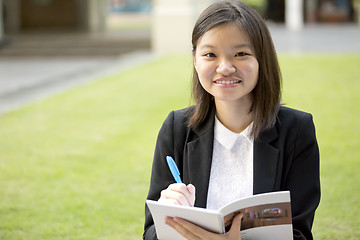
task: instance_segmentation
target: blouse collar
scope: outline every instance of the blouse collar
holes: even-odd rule
[[[220,122],[216,116],[215,115],[214,134],[214,139],[215,139],[222,145],[227,149],[229,150],[233,147],[235,143],[238,138],[243,138],[247,139],[250,143],[254,143],[250,133],[252,128],[253,122],[243,131],[240,133],[236,133],[232,131],[227,128]]]

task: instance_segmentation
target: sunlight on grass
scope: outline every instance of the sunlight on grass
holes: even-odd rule
[[[186,107],[191,103],[190,96],[191,58],[187,56],[169,56],[103,79],[87,85],[30,105],[18,111],[0,116],[0,239],[8,240],[21,239],[140,239],[142,234],[144,202],[147,192],[154,148],[158,130],[169,111]],[[281,55],[280,60],[283,72],[284,84],[283,102],[289,106],[313,113],[321,154],[322,201],[315,220],[314,229],[315,239],[358,239],[360,235],[358,228],[360,211],[358,185],[360,178],[358,173],[360,153],[359,131],[360,98],[357,92],[360,86],[360,56],[291,56]]]

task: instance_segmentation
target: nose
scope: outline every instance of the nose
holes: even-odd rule
[[[232,62],[226,59],[224,59],[220,61],[218,66],[217,67],[216,72],[225,76],[229,75],[235,72],[236,72],[236,68],[233,66]]]

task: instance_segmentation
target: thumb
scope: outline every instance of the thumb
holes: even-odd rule
[[[194,185],[190,184],[189,185],[188,183],[187,188],[191,196],[191,199],[189,199],[191,207],[192,206],[194,206],[195,200],[195,194],[196,190]]]
[[[231,239],[241,239],[241,232],[240,234],[241,226],[241,221],[244,213],[240,212],[234,218],[230,229],[228,233],[231,237],[232,235]]]

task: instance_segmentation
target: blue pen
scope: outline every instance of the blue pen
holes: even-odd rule
[[[166,157],[167,163],[172,174],[174,178],[177,183],[182,183],[180,176],[180,173],[178,168],[175,162],[171,156],[168,156]]]

